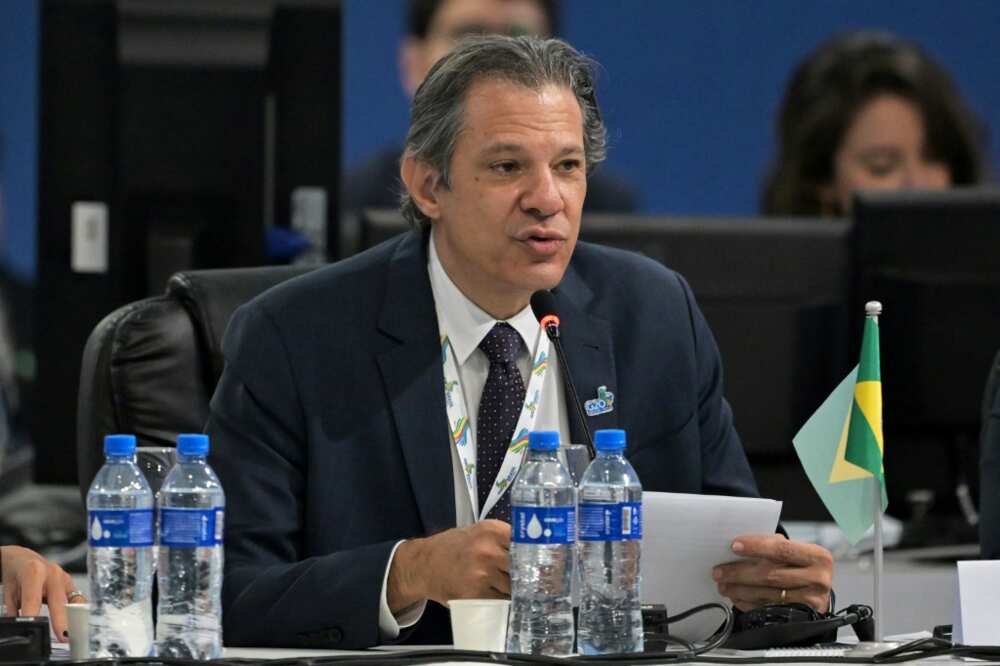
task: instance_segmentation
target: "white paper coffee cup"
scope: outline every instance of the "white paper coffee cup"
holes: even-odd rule
[[[455,649],[497,652],[504,652],[506,648],[506,638],[510,601],[498,599],[462,599],[448,601]]]
[[[66,607],[69,629],[70,654],[73,661],[85,660],[89,659],[89,627],[90,607],[89,603],[67,603]]]

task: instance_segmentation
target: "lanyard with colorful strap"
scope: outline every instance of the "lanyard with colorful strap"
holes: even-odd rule
[[[483,519],[513,481],[519,469],[528,441],[528,433],[534,429],[540,400],[547,370],[550,351],[550,340],[539,330],[532,356],[533,361],[525,396],[525,401],[502,464],[484,507],[480,507],[479,520]],[[476,507],[478,500],[475,457],[476,445],[473,440],[467,408],[461,386],[458,364],[446,332],[441,331],[441,344],[446,406],[451,438],[459,456],[472,506]]]

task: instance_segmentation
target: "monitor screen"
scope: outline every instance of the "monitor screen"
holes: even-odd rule
[[[857,196],[854,205],[855,234],[854,301],[879,300],[883,304],[880,332],[887,486],[891,504],[902,501],[918,513],[932,508],[937,512],[970,513],[977,487],[977,443],[982,395],[991,360],[1000,346],[1000,189],[960,189],[941,192],[866,193]],[[860,316],[853,324],[860,330]]]
[[[857,361],[849,353],[847,297],[850,283],[850,226],[848,222],[810,219],[690,218],[648,216],[588,215],[583,220],[580,239],[642,253],[678,271],[688,280],[720,347],[725,373],[725,394],[734,411],[735,423],[749,457],[762,495],[785,500],[783,519],[828,520],[826,512],[799,465],[792,446],[792,437]],[[365,210],[361,220],[362,245],[369,247],[408,229],[397,210]]]

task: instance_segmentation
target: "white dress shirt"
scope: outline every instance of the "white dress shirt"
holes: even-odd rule
[[[488,375],[489,361],[478,345],[498,321],[480,308],[461,292],[448,275],[439,259],[432,229],[429,245],[428,270],[439,328],[448,335],[458,367],[460,385],[470,423],[469,450],[474,457],[476,449],[476,428],[480,398]],[[554,430],[560,432],[560,442],[569,443],[569,427],[562,380],[555,350],[548,358],[548,368],[538,407],[535,430]],[[403,541],[399,541],[391,554],[383,581],[380,609],[379,626],[382,640],[396,639],[402,629],[414,625],[422,615],[426,602],[413,605],[394,617],[387,604],[387,581],[395,551]],[[478,500],[469,496],[461,461],[456,448],[442,432],[442,440],[450,443],[454,487],[456,526],[462,527],[476,523],[475,505]],[[528,305],[506,322],[518,332],[524,344],[517,361],[524,385],[528,384],[532,353],[541,328]]]

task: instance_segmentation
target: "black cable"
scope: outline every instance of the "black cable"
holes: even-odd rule
[[[993,662],[1000,661],[1000,646],[968,646],[960,645],[954,647],[951,653],[952,656],[967,657]]]
[[[668,635],[665,637],[665,641],[679,645],[689,652],[693,653],[698,649],[692,642],[682,638],[676,636]]]
[[[725,615],[728,619],[732,617],[731,609],[726,605],[716,602],[708,603],[693,607],[687,610],[672,616],[667,616],[667,624],[681,621],[695,614],[711,608],[717,608],[723,610]]]
[[[615,655],[604,655],[597,657],[583,657],[589,664],[594,659],[605,661],[610,660],[640,662],[661,662],[665,659],[669,661],[689,661],[724,644],[731,634],[734,624],[734,616],[729,606],[721,603],[713,602],[697,606],[672,616],[668,616],[664,622],[669,625],[708,610],[720,610],[725,618],[721,627],[702,644],[698,645],[670,634],[668,629],[668,634],[646,634],[645,638],[651,642],[673,643],[682,646],[683,650],[665,650],[661,652],[650,652]]]

